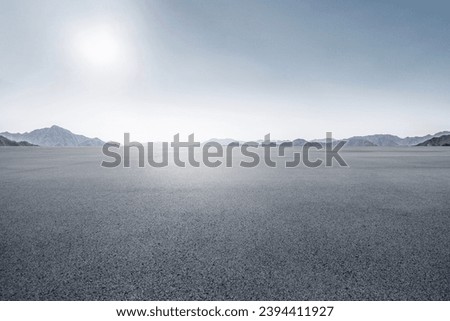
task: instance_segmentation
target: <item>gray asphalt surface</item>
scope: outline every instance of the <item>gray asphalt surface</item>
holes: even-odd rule
[[[450,300],[450,148],[370,148],[350,149],[342,153],[350,168],[269,168],[262,166],[253,169],[233,168],[125,168],[107,169],[99,166],[103,156],[98,148],[3,148],[0,153],[0,300]]]

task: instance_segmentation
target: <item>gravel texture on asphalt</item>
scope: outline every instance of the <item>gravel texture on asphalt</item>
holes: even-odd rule
[[[104,157],[99,148],[50,148],[4,147],[0,151],[0,300],[450,300],[450,148],[350,148],[342,153],[350,167],[291,168],[260,166],[256,168],[176,168],[103,168],[99,165]]]

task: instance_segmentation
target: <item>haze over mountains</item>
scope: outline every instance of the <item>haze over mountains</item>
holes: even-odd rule
[[[50,147],[65,147],[88,146],[101,146],[105,143],[98,138],[91,138],[81,135],[75,134],[68,130],[55,125],[49,128],[36,129],[30,132],[22,133],[14,133],[4,132],[0,134],[10,140],[15,141],[25,141],[36,145]]]
[[[445,135],[438,137],[434,137],[428,140],[417,145],[418,146],[450,146],[450,135]]]
[[[450,134],[450,131],[443,131],[435,134],[434,135],[418,136],[401,138],[397,136],[388,134],[384,134],[361,136],[355,136],[345,140],[347,140],[349,144],[350,143],[354,142],[355,146],[372,146],[368,144],[373,144],[373,146],[384,146],[388,147],[403,146],[413,146],[417,145],[434,137],[441,137],[439,136]]]
[[[97,138],[91,138],[81,135],[75,134],[68,130],[58,126],[54,125],[52,127],[39,129],[24,133],[12,133],[6,132],[0,133],[3,138],[1,146],[18,146],[17,143],[20,142],[20,146],[35,145],[50,147],[66,147],[89,146],[102,146],[105,142]],[[450,135],[450,131],[443,131],[432,135],[418,136],[401,138],[397,136],[388,134],[380,134],[361,136],[355,136],[345,139],[339,140],[333,139],[333,145],[341,141],[346,141],[346,147],[360,147],[375,146],[388,147],[411,146],[442,146],[447,142],[444,138],[441,140],[434,139],[446,135]],[[244,143],[243,141],[230,138],[221,139],[217,138],[206,140],[204,143],[211,142],[216,142],[224,146],[234,142]],[[292,140],[294,146],[304,146],[308,141],[301,138]],[[316,139],[309,142],[325,143],[325,139]],[[275,140],[272,142],[278,145],[289,140]],[[257,140],[256,143],[263,144],[263,140]],[[5,140],[12,141],[12,145],[6,145],[11,143]]]
[[[346,147],[352,147],[375,146],[388,147],[411,146],[415,146],[431,139],[445,135],[449,135],[450,131],[442,131],[433,135],[429,134],[424,136],[418,136],[402,138],[394,135],[386,134],[380,134],[361,136],[355,136],[345,139],[339,140],[333,139],[333,144],[336,144],[341,141],[346,141]],[[214,138],[207,141],[208,142],[214,141],[226,146],[231,142],[242,142],[239,140],[235,140],[230,138],[222,139],[218,139]],[[308,141],[302,138],[297,138],[292,141],[294,146],[304,146]],[[308,142],[326,143],[326,139],[315,139]],[[274,141],[278,144],[280,144],[285,141]],[[262,141],[258,139],[257,143],[262,143]],[[423,146],[433,146],[431,145],[420,145]]]
[[[18,142],[10,140],[5,137],[0,135],[0,146],[37,146],[32,144],[31,144],[25,141],[20,141]]]

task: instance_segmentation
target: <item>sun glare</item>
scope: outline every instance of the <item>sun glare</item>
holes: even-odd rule
[[[84,30],[78,33],[75,40],[75,47],[84,62],[94,67],[111,67],[115,64],[119,64],[123,48],[121,47],[120,38],[117,34],[115,34],[113,29],[106,26],[102,26]]]

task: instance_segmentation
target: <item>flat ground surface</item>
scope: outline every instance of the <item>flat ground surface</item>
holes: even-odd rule
[[[0,154],[0,299],[9,300],[450,300],[450,148],[370,148],[350,149],[342,154],[350,168],[259,168],[154,168],[108,169],[100,167],[101,160],[106,159],[98,148],[38,148],[2,147]]]

